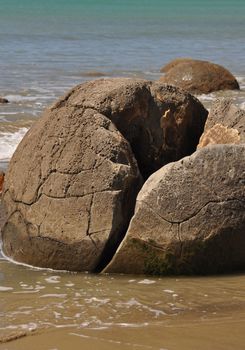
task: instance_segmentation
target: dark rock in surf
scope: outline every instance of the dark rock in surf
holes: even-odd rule
[[[207,61],[187,59],[175,59],[160,70],[166,74],[160,78],[161,82],[176,86],[182,88],[187,91],[192,93],[199,94],[203,93],[206,94],[214,91],[223,90],[235,90],[239,89],[239,84],[235,78],[228,70],[221,66]]]
[[[10,102],[5,98],[1,97],[0,97],[0,104],[5,104]]]

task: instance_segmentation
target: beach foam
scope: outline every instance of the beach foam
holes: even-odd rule
[[[17,146],[24,136],[28,130],[27,128],[20,128],[19,130],[13,133],[7,132],[1,132],[0,135],[0,161],[9,161],[12,156]]]

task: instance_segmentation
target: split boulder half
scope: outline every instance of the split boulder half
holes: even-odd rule
[[[3,200],[7,213],[7,220],[2,231],[3,249],[6,255],[18,261],[37,266],[80,271],[100,271],[108,264],[125,235],[134,210],[136,197],[145,178],[165,164],[193,152],[203,131],[207,112],[198,100],[179,89],[143,80],[123,79],[102,79],[78,85],[45,112],[45,113],[26,134],[11,160],[4,184]]]
[[[210,146],[200,149],[192,155],[181,160],[167,165],[155,173],[146,181],[137,198],[135,214],[132,219],[127,233],[110,264],[106,267],[105,272],[118,273],[157,274],[161,275],[174,274],[202,274],[219,273],[245,269],[245,144],[241,145],[218,145]]]
[[[162,67],[161,72],[166,73],[160,79],[162,82],[182,88],[192,93],[200,94],[204,93],[205,94],[221,90],[235,90],[239,89],[239,85],[236,79],[228,70],[221,66],[207,61],[190,59],[191,58],[180,58],[169,62],[166,66]]]

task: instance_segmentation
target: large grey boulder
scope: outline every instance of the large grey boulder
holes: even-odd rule
[[[190,59],[191,58],[179,58],[170,62],[165,66],[160,70],[166,74],[160,78],[162,82],[182,88],[192,93],[198,93],[196,94],[205,93],[209,93],[214,91],[223,90],[234,90],[239,89],[239,85],[236,79],[228,70],[221,66],[207,61]]]
[[[110,264],[106,267],[105,272],[161,274],[217,273],[245,269],[245,145],[216,145],[203,148],[193,154],[177,162],[168,164],[152,175],[146,182],[138,195],[135,213],[132,219],[127,233]]]
[[[62,269],[82,271],[100,271],[110,260],[125,234],[134,209],[136,196],[142,184],[141,173],[145,179],[164,164],[191,153],[195,150],[206,120],[207,112],[200,102],[192,96],[177,88],[143,80],[125,79],[101,79],[78,85],[46,111],[44,115],[28,132],[18,147],[11,161],[5,180],[3,199],[8,217],[2,235],[4,252],[13,259],[33,265]]]
[[[5,254],[15,260],[37,266],[80,271],[93,271],[99,269],[100,264],[106,264],[124,235],[133,211],[136,195],[141,184],[141,177],[129,144],[115,127],[110,120],[92,109],[76,109],[75,107],[61,106],[48,111],[28,132],[17,149],[11,161],[4,185],[4,192],[3,199],[7,213],[7,222],[2,230],[3,250]]]
[[[152,82],[140,79],[115,78],[113,79],[101,79],[85,83],[77,86],[72,90],[62,99],[57,102],[54,108],[58,108],[63,105],[70,107],[76,108],[76,110],[90,108],[95,110],[112,120],[118,129],[129,142],[137,160],[142,176],[145,178],[165,164],[179,159],[194,152],[203,131],[208,112],[196,98],[180,89],[157,82]]]
[[[198,148],[206,146],[210,144],[226,144],[231,143],[236,144],[241,143],[245,143],[245,111],[240,109],[235,105],[233,103],[231,99],[225,99],[221,100],[216,100],[211,107],[205,126],[205,129],[200,139],[199,143]]]

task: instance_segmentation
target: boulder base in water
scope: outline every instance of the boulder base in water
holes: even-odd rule
[[[245,268],[245,145],[217,145],[203,148],[191,156],[165,166],[151,176],[144,185],[137,197],[136,210],[126,235],[110,264],[106,267],[105,272],[159,274],[201,274],[226,272]]]
[[[6,178],[3,198],[8,214],[8,220],[3,229],[3,249],[6,254],[16,260],[34,265],[62,269],[82,271],[99,271],[108,263],[125,234],[134,209],[136,196],[141,186],[142,177],[147,178],[151,173],[170,161],[176,160],[194,151],[205,124],[207,112],[200,102],[192,96],[177,88],[143,80],[125,79],[102,79],[78,85],[45,112],[44,116],[31,128],[18,147],[11,161]]]
[[[18,261],[38,266],[59,269],[82,271],[86,270],[91,271],[96,270],[100,264],[104,265],[120,242],[126,231],[134,206],[135,198],[142,180],[136,162],[129,145],[110,120],[92,109],[80,110],[70,107],[61,107],[47,112],[30,130],[20,144],[11,161],[6,178],[4,197],[4,201],[8,214],[8,219],[3,229],[3,249],[6,255]]]

